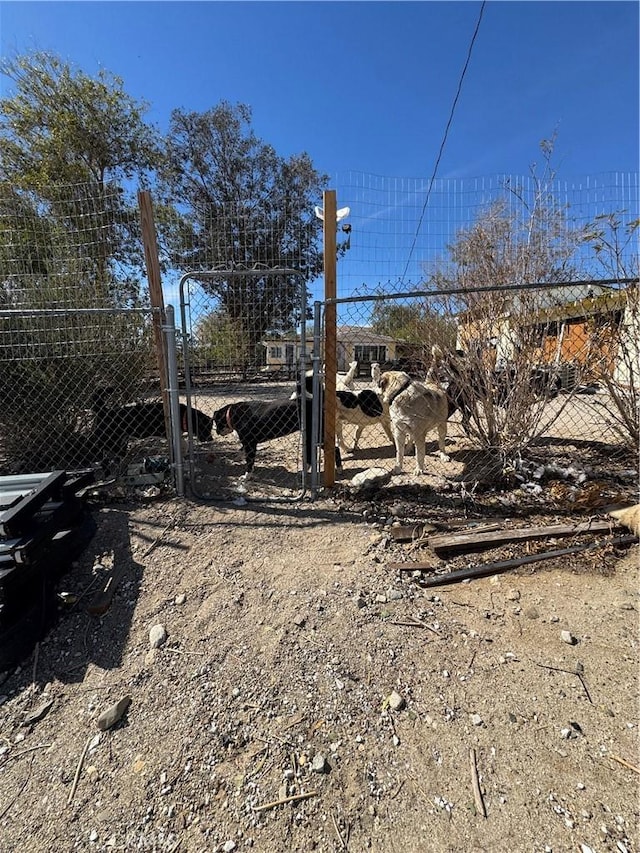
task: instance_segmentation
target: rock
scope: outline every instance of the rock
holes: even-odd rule
[[[570,645],[574,645],[578,643],[578,639],[569,631],[563,630],[560,635],[562,642]]]
[[[483,724],[483,720],[479,714],[475,713],[470,715],[470,719],[473,725],[476,726],[480,726]]]
[[[175,597],[175,601],[174,599],[176,605],[183,605],[186,601],[186,595],[184,594],[179,594]]]
[[[115,725],[123,717],[132,701],[131,696],[125,696],[99,715],[97,722],[98,728],[102,731],[106,731]]]
[[[236,850],[236,842],[232,840],[228,840],[223,844],[222,849],[225,853],[232,853],[232,851]]]
[[[533,620],[539,618],[539,612],[537,608],[533,606],[527,608],[524,612],[526,617]]]
[[[168,637],[167,631],[163,625],[159,624],[152,627],[149,632],[149,641],[151,648],[158,648],[165,643]]]
[[[406,703],[403,697],[394,690],[389,696],[387,700],[389,708],[394,711],[398,711],[404,708]]]
[[[318,753],[313,757],[311,765],[311,771],[316,773],[323,774],[329,772],[329,767],[325,758],[322,754]]]
[[[391,471],[383,468],[370,468],[355,475],[350,482],[349,486],[352,491],[356,492],[383,485],[391,480]]]

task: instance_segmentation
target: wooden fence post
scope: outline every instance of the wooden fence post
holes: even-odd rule
[[[138,198],[142,237],[151,304],[153,309],[152,316],[152,322],[156,356],[159,371],[160,383],[163,404],[166,436],[170,438],[170,415],[168,391],[168,380],[166,356],[166,348],[162,331],[162,324],[165,318],[159,259],[155,226],[151,197],[149,192],[140,190],[138,194]]]

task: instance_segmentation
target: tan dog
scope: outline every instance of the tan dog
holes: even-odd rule
[[[399,371],[388,371],[381,374],[379,382],[384,401],[389,407],[390,418],[396,452],[396,462],[394,473],[402,473],[406,439],[410,437],[415,445],[416,459],[415,474],[424,473],[426,435],[433,429],[438,430],[439,457],[443,461],[450,461],[445,451],[446,441],[448,406],[446,393],[438,387],[414,380],[406,373]]]

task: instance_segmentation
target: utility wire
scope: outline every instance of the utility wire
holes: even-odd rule
[[[487,0],[483,0],[476,25],[468,50],[466,59],[458,84],[457,90],[450,113],[428,188],[423,206],[404,271],[401,277],[401,283],[404,281],[416,244],[422,224],[439,165],[444,149],[452,122],[454,114],[461,92],[463,82],[469,65],[474,44],[478,33],[484,10]]]

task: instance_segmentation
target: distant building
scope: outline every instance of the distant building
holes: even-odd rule
[[[383,363],[395,360],[397,356],[397,348],[402,344],[393,338],[375,333],[371,327],[346,325],[337,327],[337,370],[345,373],[349,368],[349,363],[355,360],[359,362],[359,374],[369,376],[370,366],[373,362]],[[302,345],[298,334],[287,334],[261,341],[265,349],[265,372],[282,373],[288,375],[293,374],[302,354]],[[313,349],[313,337],[306,338],[306,358],[310,362]]]

